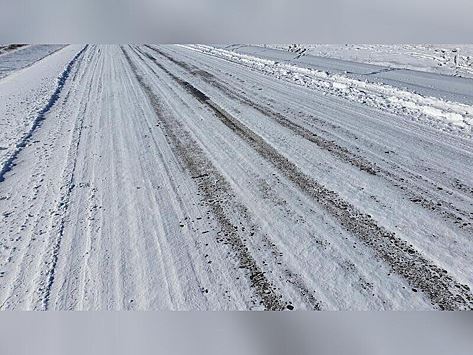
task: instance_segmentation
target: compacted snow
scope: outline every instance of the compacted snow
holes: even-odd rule
[[[473,309],[473,261],[473,147],[471,136],[473,87],[471,79],[414,71],[387,72],[384,67],[321,58],[302,61],[284,57],[291,52],[251,46],[85,46],[62,47],[30,65],[9,72],[0,82],[0,309],[197,309],[346,310],[383,309]]]

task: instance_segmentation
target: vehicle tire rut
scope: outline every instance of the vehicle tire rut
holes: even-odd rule
[[[220,242],[230,246],[238,260],[240,269],[245,270],[255,293],[266,310],[281,310],[286,309],[286,304],[265,275],[263,271],[252,256],[250,251],[243,241],[236,224],[231,216],[239,215],[246,226],[245,231],[249,236],[260,229],[251,219],[250,214],[245,206],[239,202],[225,178],[217,171],[200,147],[178,121],[170,115],[161,99],[155,95],[153,91],[146,82],[127,52],[122,48],[123,52],[156,114],[161,126],[166,133],[171,147],[180,159],[184,167],[194,179],[204,204],[208,207],[218,222],[221,229],[217,234]]]
[[[260,136],[251,130],[213,101],[204,93],[190,83],[175,75],[159,63],[152,57],[148,55],[159,67],[199,101],[209,107],[220,120],[224,124],[277,169],[284,176],[293,183],[302,191],[312,198],[318,203],[349,232],[355,235],[367,245],[372,248],[378,257],[383,260],[399,275],[405,278],[412,287],[414,291],[421,290],[428,296],[433,304],[444,310],[473,309],[473,297],[468,286],[459,283],[450,276],[447,271],[442,269],[427,259],[411,245],[383,227],[379,226],[371,216],[361,212],[352,205],[344,200],[335,192],[328,189],[303,172],[293,163],[281,154]]]
[[[473,212],[462,210],[451,203],[432,194],[428,191],[413,182],[419,179],[430,185],[436,190],[441,191],[441,187],[431,183],[421,176],[417,176],[401,167],[390,164],[391,172],[373,163],[337,144],[334,139],[328,139],[298,124],[279,112],[258,103],[244,94],[239,92],[228,83],[221,82],[212,74],[195,66],[176,59],[170,55],[154,47],[145,46],[195,76],[200,77],[203,81],[216,88],[229,97],[252,108],[303,138],[315,144],[321,149],[325,150],[339,159],[369,174],[378,176],[383,178],[397,188],[412,202],[431,212],[436,214],[449,221],[454,226],[468,233],[473,232]],[[317,126],[318,131],[326,136],[331,134]],[[402,176],[392,172],[401,169]],[[152,61],[157,59],[144,52]],[[460,183],[456,185],[465,190],[464,185]],[[415,190],[412,186],[416,186]]]

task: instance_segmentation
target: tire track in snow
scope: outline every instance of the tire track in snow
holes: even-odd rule
[[[433,304],[444,310],[473,309],[473,297],[468,286],[460,284],[443,270],[427,259],[411,245],[400,239],[393,233],[378,225],[370,216],[359,211],[352,205],[340,198],[337,193],[326,188],[300,170],[297,166],[282,155],[261,137],[249,129],[238,120],[214,102],[204,93],[188,82],[178,77],[165,68],[153,58],[149,56],[157,65],[200,102],[208,106],[222,122],[271,164],[302,191],[312,198],[322,206],[349,232],[355,235],[367,245],[372,248],[378,257],[383,260],[399,275],[406,279],[415,291],[421,290],[429,297]]]
[[[212,212],[222,229],[218,233],[219,241],[230,245],[240,263],[240,268],[246,271],[252,287],[266,310],[284,310],[286,306],[284,302],[253,257],[238,232],[238,228],[231,219],[231,215],[237,211],[239,215],[243,217],[247,226],[246,230],[250,233],[254,233],[259,228],[251,221],[247,208],[238,201],[229,184],[208,159],[198,144],[184,128],[172,117],[167,113],[160,98],[156,96],[138,72],[138,69],[126,51],[121,48],[144,92],[148,98],[170,142],[170,146],[175,150],[176,154],[181,160],[186,170],[193,176],[203,201]]]
[[[316,298],[313,291],[310,290],[301,276],[295,272],[290,270],[286,267],[281,272],[280,278],[293,286],[311,309],[316,310],[320,310],[324,308],[323,303]],[[277,265],[282,265],[286,263],[280,259],[281,253],[275,245],[266,234],[264,234],[261,241],[265,247],[269,247],[272,255]],[[139,48],[133,48],[134,51],[144,63],[154,74],[158,74],[154,68],[153,68],[144,60],[145,58],[152,59],[148,54],[144,52]],[[153,57],[153,62],[163,71],[174,78],[176,80],[181,80],[176,77],[159,63],[158,64]],[[188,105],[189,109],[192,106]]]
[[[61,188],[61,197],[56,209],[59,220],[55,226],[57,230],[55,239],[51,247],[51,257],[46,275],[46,285],[41,290],[41,305],[43,310],[48,310],[49,306],[51,290],[55,280],[56,268],[59,258],[59,250],[60,250],[63,237],[70,197],[73,190],[75,188],[74,179],[77,161],[76,159],[82,133],[84,118],[83,114],[77,117],[77,121],[74,130],[75,135],[72,139],[67,158],[68,162],[65,173],[65,183]],[[80,53],[80,54],[84,53],[88,46],[85,46]],[[89,86],[89,95],[93,86]],[[70,71],[75,62],[74,60],[69,70]],[[64,80],[63,86],[67,78],[67,76]]]
[[[268,118],[272,119],[284,127],[290,130],[301,137],[315,144],[321,149],[327,151],[339,159],[356,167],[360,170],[384,178],[408,197],[409,201],[418,205],[429,211],[439,215],[449,221],[456,227],[467,232],[473,231],[473,212],[465,211],[456,207],[451,203],[437,197],[433,196],[426,190],[416,185],[417,191],[412,188],[413,183],[398,175],[381,167],[375,163],[371,162],[356,154],[351,152],[346,148],[337,144],[334,140],[329,140],[289,119],[284,115],[266,106],[261,105],[247,96],[236,91],[227,82],[222,83],[212,74],[195,66],[176,59],[170,55],[156,48],[146,45],[147,49],[148,48],[182,68],[191,74],[200,78],[207,83],[218,89],[227,96],[251,107]],[[399,169],[411,179],[415,180],[415,176],[401,167],[392,166],[393,170]],[[416,177],[433,186],[439,192],[442,188],[425,180],[421,175]],[[318,127],[319,132],[326,134],[330,133]],[[156,59],[148,54],[148,57],[152,60]],[[429,198],[424,197],[430,194]]]
[[[340,159],[372,175],[375,175],[383,178],[395,187],[400,189],[402,193],[406,195],[409,200],[429,211],[439,215],[449,221],[458,228],[469,232],[473,231],[473,213],[459,209],[451,203],[437,197],[431,195],[429,191],[413,183],[417,178],[430,185],[437,190],[442,190],[441,187],[429,182],[420,175],[416,176],[412,173],[401,167],[390,164],[393,170],[400,170],[409,180],[392,172],[383,168],[376,164],[364,159],[341,146],[336,144],[334,140],[330,140],[323,138],[310,130],[290,120],[285,116],[278,112],[259,104],[247,97],[232,91],[227,87],[220,85],[222,91],[227,92],[228,95],[253,108],[267,117],[272,119],[301,137],[315,144],[320,148],[326,150]],[[328,135],[329,133],[318,128],[318,130]],[[415,189],[410,186],[416,186]]]
[[[285,267],[281,275],[282,279],[293,286],[311,308],[316,309],[326,308],[326,305],[322,306],[321,302],[314,297],[314,292],[318,294],[317,290],[313,292],[304,284],[309,280],[305,280],[296,273]],[[361,274],[355,271],[351,266],[349,271],[354,275],[357,274],[356,282],[359,283],[360,289],[366,290],[370,285]],[[141,53],[141,60],[153,59],[137,48],[137,52]],[[269,239],[263,242],[264,247],[272,249],[272,244]],[[346,259],[346,262],[336,264],[345,269],[345,265],[355,265]],[[280,253],[277,249],[272,251],[276,259]],[[281,265],[284,263],[282,260],[276,260],[276,265]],[[166,72],[165,68],[161,68],[160,63],[155,63],[161,70]],[[149,64],[145,63],[151,69],[154,74],[158,74],[154,69],[149,66]],[[279,203],[275,200],[270,199],[271,203]],[[269,190],[265,189],[266,197],[262,198],[268,198],[267,194]],[[189,108],[195,106],[190,103],[188,105]],[[169,71],[167,75],[172,75]],[[310,238],[315,238],[311,234]],[[160,72],[159,76],[161,76]]]

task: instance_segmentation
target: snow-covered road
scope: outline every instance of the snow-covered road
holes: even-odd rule
[[[381,83],[361,88],[355,78],[327,72],[328,87],[321,84],[325,78],[314,72],[304,72],[314,85],[282,75],[280,64],[254,57],[229,55],[219,49],[199,46],[91,46],[68,46],[0,80],[0,309],[177,309],[181,310],[264,309],[364,310],[369,309],[473,309],[473,145],[470,132],[473,109],[468,102],[443,101],[444,97],[425,97]],[[424,106],[442,112],[433,125],[423,110]],[[387,89],[393,98],[391,107],[379,103]],[[394,99],[416,102],[403,111]],[[455,113],[463,124],[451,124]]]

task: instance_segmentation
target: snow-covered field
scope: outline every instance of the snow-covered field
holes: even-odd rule
[[[310,55],[326,57],[365,63],[369,63],[378,65],[432,72],[449,75],[455,75],[473,78],[473,44],[456,45],[440,44],[436,45],[432,44],[407,44],[399,45],[349,44],[342,45],[322,44],[313,45],[307,44],[282,44],[280,45],[270,45],[267,47],[279,49],[291,52],[297,55]]]
[[[473,309],[473,145],[471,135],[473,111],[473,79],[309,56],[296,57],[289,51],[250,46],[115,46],[76,45],[63,48],[47,47],[46,55],[36,60],[11,51],[29,65],[13,66],[0,82],[0,309],[203,309],[287,309],[342,310],[389,309]]]
[[[27,45],[25,44],[0,44],[0,55],[18,50],[25,47]]]
[[[17,47],[10,45],[2,48],[0,48],[1,59],[0,60],[0,79],[8,75],[13,72],[26,67],[32,65],[39,60],[47,56],[64,47],[64,45],[28,45]]]

